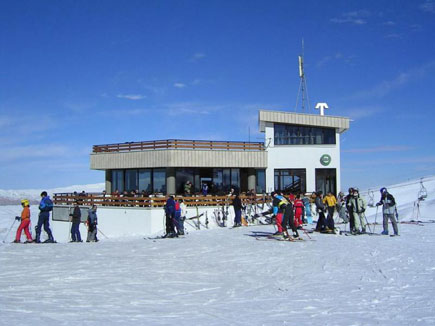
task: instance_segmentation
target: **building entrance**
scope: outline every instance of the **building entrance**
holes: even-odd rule
[[[325,194],[329,192],[334,193],[332,194],[337,195],[336,182],[336,169],[316,169],[316,191],[322,191],[324,195]]]

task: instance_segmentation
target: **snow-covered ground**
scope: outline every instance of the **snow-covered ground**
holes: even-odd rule
[[[425,223],[421,225],[400,224],[401,237],[375,236],[349,236],[310,234],[314,241],[288,242],[269,240],[259,241],[252,235],[260,231],[274,231],[274,226],[258,226],[233,229],[217,228],[192,232],[180,239],[145,240],[141,237],[104,239],[97,243],[67,243],[32,245],[0,244],[0,325],[267,325],[435,325],[435,250],[435,223]],[[419,188],[418,182],[389,187],[399,203],[399,213],[402,220],[410,220]],[[435,178],[424,179],[428,197],[420,206],[421,221],[435,220]],[[21,209],[17,206],[2,206],[0,210],[0,237],[3,239],[15,216]],[[369,220],[381,222],[381,214],[372,207]],[[375,232],[380,232],[382,227],[377,224]],[[10,233],[7,243],[14,238]],[[378,190],[375,199],[380,199]]]

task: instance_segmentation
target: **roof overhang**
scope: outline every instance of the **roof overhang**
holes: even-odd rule
[[[266,123],[275,123],[295,125],[308,126],[322,127],[329,128],[335,128],[338,133],[342,133],[349,129],[350,125],[350,119],[345,117],[340,117],[299,113],[279,111],[259,110],[259,126],[260,132],[264,132],[265,130]]]

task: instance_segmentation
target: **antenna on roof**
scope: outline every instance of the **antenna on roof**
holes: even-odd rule
[[[302,111],[305,111],[305,105],[306,101],[308,103],[308,107],[310,107],[306,82],[304,68],[304,41],[302,38],[302,51],[301,55],[298,56],[299,66],[299,73],[300,81],[299,88],[297,96],[295,110],[299,109],[298,108],[299,100],[301,94],[301,105]]]

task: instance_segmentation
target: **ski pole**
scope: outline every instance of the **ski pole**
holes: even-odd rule
[[[99,229],[101,228],[97,228],[97,232],[100,232],[106,239],[110,239]]]
[[[378,209],[379,206],[376,206],[376,207],[375,222],[374,223],[373,234],[375,232],[376,224],[377,223],[376,220],[377,221]]]
[[[12,224],[4,238],[2,242],[5,243],[5,241],[10,232],[14,225],[17,219],[15,217],[14,220]]]
[[[370,227],[369,223],[365,214],[363,213],[365,219],[367,224],[368,230],[369,228],[370,233],[373,233]]]

